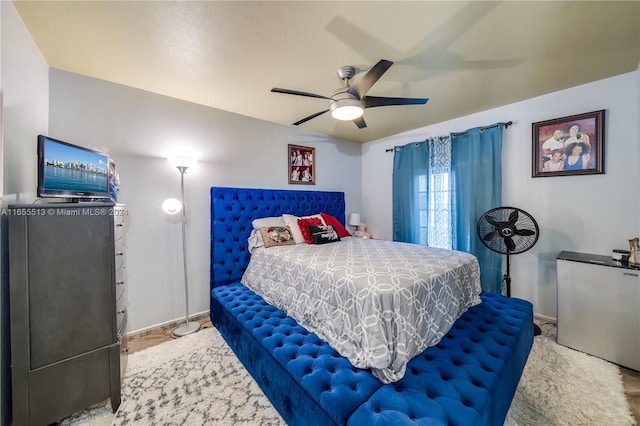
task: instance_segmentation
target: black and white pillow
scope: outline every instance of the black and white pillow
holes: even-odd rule
[[[322,226],[316,226],[310,225],[309,229],[313,243],[314,244],[322,244],[340,241],[340,237],[334,227],[330,225]]]

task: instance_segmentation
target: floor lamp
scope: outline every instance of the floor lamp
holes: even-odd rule
[[[194,163],[193,159],[186,157],[170,159],[170,162],[180,171],[181,177],[181,202],[182,206],[181,211],[182,239],[183,265],[185,293],[185,311],[186,313],[184,323],[180,325],[173,330],[173,335],[177,337],[181,337],[198,331],[200,328],[200,322],[190,321],[189,314],[188,280],[187,267],[186,236],[186,221],[184,187],[184,177],[186,170]]]

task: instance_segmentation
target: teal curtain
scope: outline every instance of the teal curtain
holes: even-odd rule
[[[477,234],[477,223],[481,216],[489,209],[500,206],[502,202],[502,134],[505,123],[499,123],[491,126],[474,128],[462,133],[451,133],[452,143],[451,163],[454,194],[452,249],[470,253],[478,257],[481,273],[481,283],[483,291],[501,292],[502,270],[502,255],[489,250],[480,240]]]
[[[427,142],[411,143],[394,149],[393,184],[393,240],[412,243],[420,243],[420,229],[417,225],[420,221],[419,205],[420,201],[418,194],[419,185],[418,176],[427,174],[429,167],[429,145]]]

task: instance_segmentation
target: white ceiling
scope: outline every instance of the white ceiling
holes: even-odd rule
[[[365,111],[366,129],[358,129],[353,123],[336,121],[328,113],[300,125],[306,129],[351,141],[364,142],[638,69],[640,62],[640,1],[507,1],[501,2],[463,1],[351,1],[13,1],[49,66],[281,124],[289,124],[328,107],[328,100],[272,93],[272,86],[330,96],[341,84],[335,72],[340,66],[353,65],[360,71],[353,80],[382,58],[396,62],[367,94],[372,96],[429,97],[427,105],[372,108]],[[583,112],[578,104],[575,113]]]

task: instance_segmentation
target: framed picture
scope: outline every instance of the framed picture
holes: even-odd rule
[[[315,148],[288,144],[288,165],[289,184],[315,184],[315,175],[316,167]]]
[[[532,124],[532,177],[541,177],[598,174],[604,174],[604,110],[580,114],[538,122]]]

